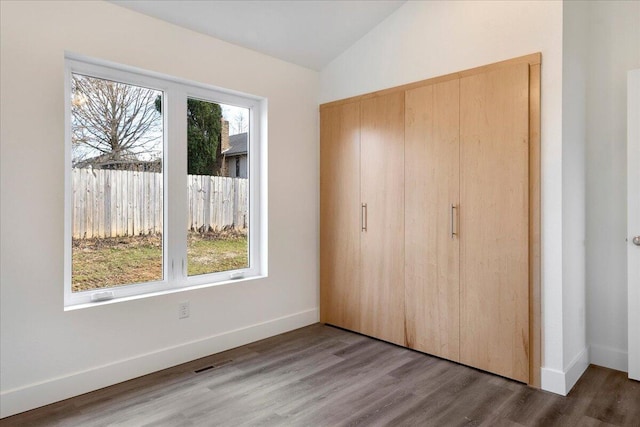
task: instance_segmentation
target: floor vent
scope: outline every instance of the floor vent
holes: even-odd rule
[[[202,368],[195,370],[194,373],[201,373],[212,369],[216,369],[221,367],[227,364],[232,362],[234,360],[226,360],[216,365],[212,365],[206,366]]]

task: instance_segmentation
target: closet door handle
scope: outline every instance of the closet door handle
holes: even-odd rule
[[[367,219],[368,221],[367,214],[367,205],[366,203],[362,203],[361,208],[361,227],[362,231],[367,231]]]
[[[450,235],[452,239],[456,236],[457,236],[456,221],[456,217],[457,207],[455,204],[451,204],[450,207]]]

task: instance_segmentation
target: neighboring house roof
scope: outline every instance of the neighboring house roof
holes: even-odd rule
[[[229,142],[230,148],[221,153],[227,156],[236,156],[243,155],[247,154],[247,132],[239,134],[229,136]]]

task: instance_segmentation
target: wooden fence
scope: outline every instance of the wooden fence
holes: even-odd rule
[[[73,199],[72,220],[73,238],[114,237],[161,233],[163,229],[163,186],[162,173],[74,168],[72,178]],[[248,220],[248,179],[195,175],[188,175],[188,229],[200,231],[217,230],[229,228],[246,228]]]

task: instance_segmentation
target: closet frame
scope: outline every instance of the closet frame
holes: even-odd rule
[[[507,66],[525,63],[529,64],[529,223],[528,231],[529,237],[528,255],[529,259],[529,369],[529,385],[539,388],[541,380],[542,344],[541,317],[541,192],[541,157],[540,153],[541,139],[540,130],[541,116],[540,112],[541,88],[541,53],[531,54],[424,80],[331,102],[320,105],[320,112],[327,108],[361,101],[438,83],[483,73]],[[321,291],[320,304],[322,313],[323,304],[327,304]]]

